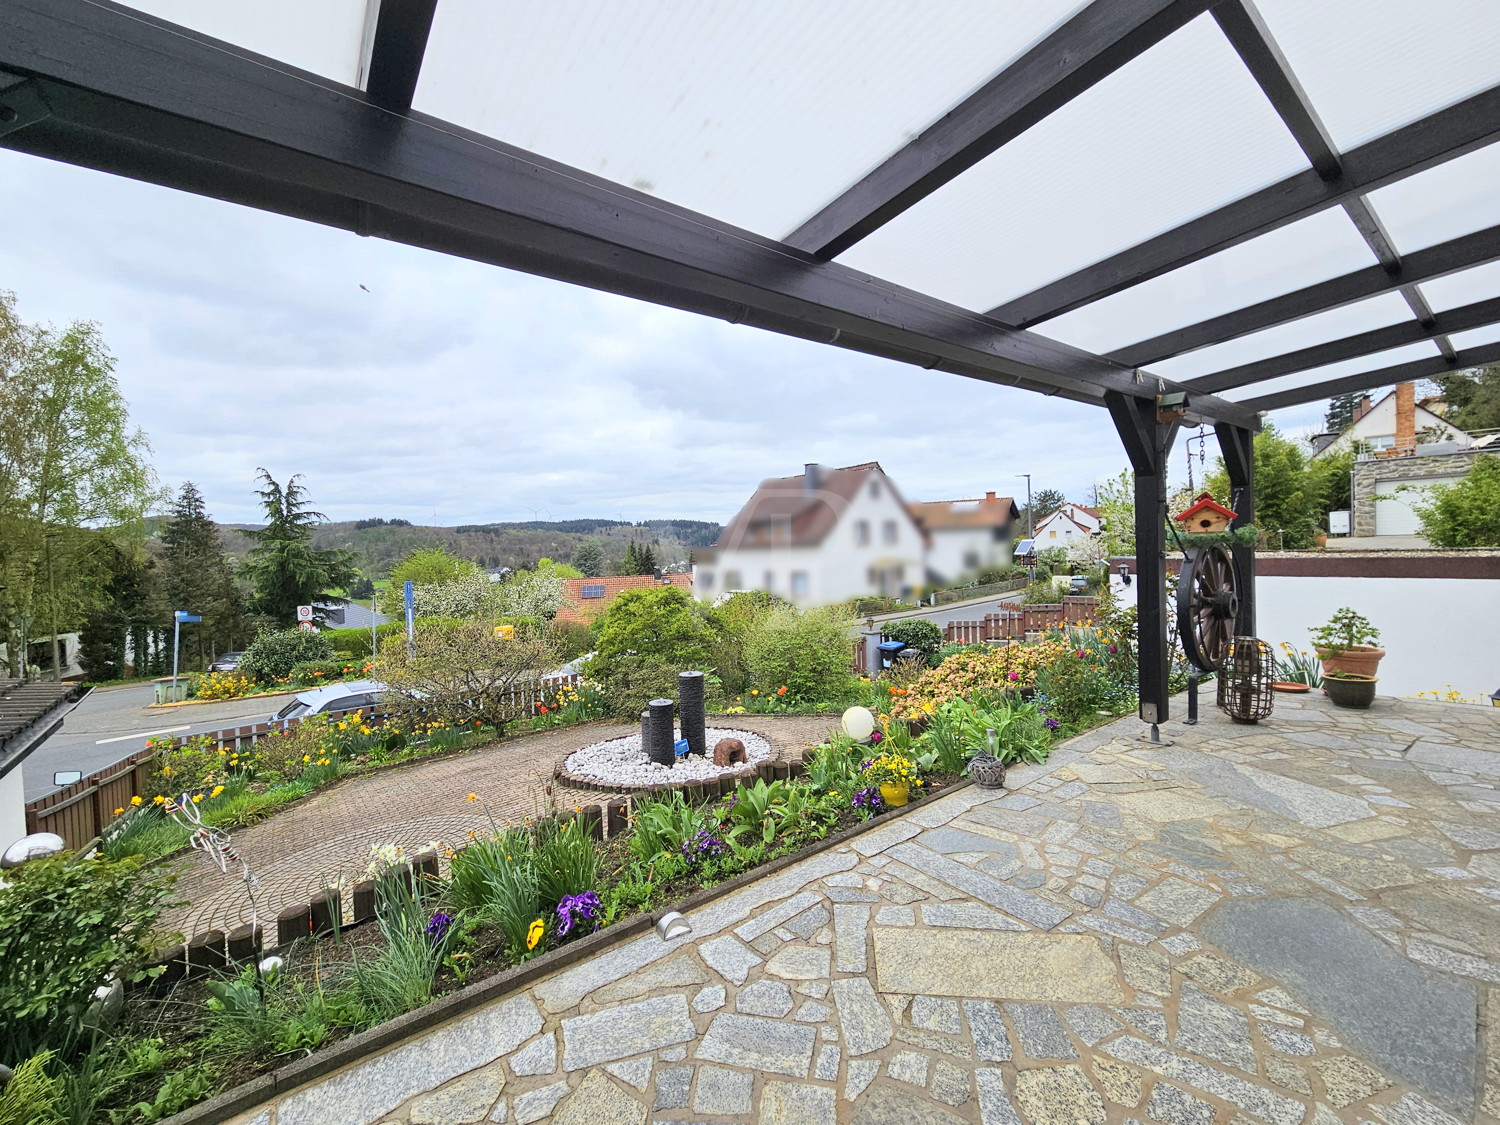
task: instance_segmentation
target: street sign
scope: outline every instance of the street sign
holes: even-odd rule
[[[310,605],[299,605],[297,608],[297,620],[300,622],[311,622],[313,619],[313,607]]]
[[[174,616],[176,623],[182,624],[189,623],[200,623],[202,619],[201,615],[194,615],[184,611],[175,611]]]
[[[178,677],[180,642],[180,628],[183,623],[200,623],[202,619],[201,615],[196,615],[180,610],[174,610],[174,632],[171,701],[178,702]]]

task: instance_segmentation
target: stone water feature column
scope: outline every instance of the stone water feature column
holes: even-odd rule
[[[678,704],[681,735],[688,743],[688,754],[706,756],[705,677],[701,671],[684,671],[679,674]]]
[[[675,764],[673,706],[672,700],[657,699],[650,701],[644,721],[646,730],[643,745],[649,759],[670,769]]]

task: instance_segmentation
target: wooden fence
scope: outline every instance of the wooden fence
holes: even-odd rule
[[[1081,596],[1065,596],[1061,603],[1024,605],[987,614],[981,620],[949,622],[944,628],[945,643],[971,644],[1023,639],[1030,633],[1086,624],[1094,618],[1098,605],[1098,598]]]
[[[133,797],[145,795],[156,749],[143,749],[122,760],[57,791],[25,804],[26,832],[30,833],[45,831],[59,834],[70,847],[79,847],[98,836],[114,816],[114,809],[128,807]],[[295,729],[302,720],[293,719],[279,725],[264,722],[169,739],[156,738],[157,748],[178,749],[190,740],[207,739],[212,748],[238,752],[252,749],[260,740],[281,729]],[[581,677],[573,674],[513,685],[507,697],[519,718],[537,714],[537,707],[561,687],[577,685]],[[377,725],[387,717],[384,708],[377,707],[350,712],[330,712],[326,717],[336,721],[351,713],[363,713],[368,721]]]

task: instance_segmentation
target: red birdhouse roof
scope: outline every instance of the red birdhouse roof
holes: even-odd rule
[[[1207,510],[1231,519],[1236,517],[1237,513],[1219,504],[1207,493],[1202,493],[1191,506],[1174,517],[1178,521],[1185,521],[1202,511]]]

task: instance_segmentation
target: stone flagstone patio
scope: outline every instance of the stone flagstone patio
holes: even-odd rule
[[[1252,728],[1209,712],[1197,727],[1168,724],[1172,747],[1141,743],[1135,720],[1118,722],[1058,749],[1047,765],[1013,771],[1016,791],[961,790],[690,913],[693,935],[668,943],[641,936],[236,1120],[257,1125],[504,1122],[591,1125],[732,1121],[784,1125],[1032,1125],[1158,1122],[1164,1125],[1418,1125],[1500,1121],[1500,1015],[1487,1009],[1500,978],[1500,710],[1382,699],[1368,712],[1334,710],[1321,696],[1278,697],[1276,715]]]

